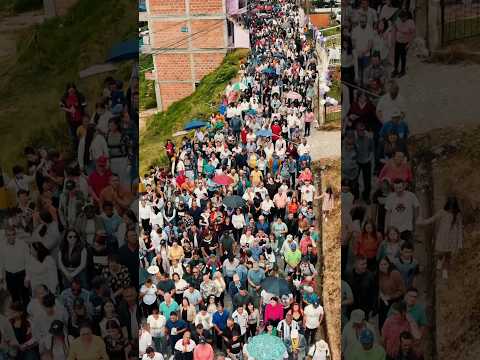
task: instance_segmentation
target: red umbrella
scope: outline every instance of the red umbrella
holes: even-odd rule
[[[233,179],[226,175],[221,174],[213,177],[213,181],[217,184],[227,186],[233,183]]]

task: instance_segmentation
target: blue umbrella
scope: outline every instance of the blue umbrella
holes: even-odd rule
[[[266,68],[261,72],[268,74],[275,74],[276,72],[276,70],[270,67]]]
[[[253,358],[257,360],[277,360],[284,359],[284,356],[287,349],[283,341],[279,337],[264,333],[265,334],[258,335],[249,339],[247,346],[247,350],[249,357]]]
[[[206,122],[196,119],[194,119],[184,126],[184,130],[189,130],[201,128],[206,126],[207,124]]]
[[[139,53],[139,44],[138,39],[133,39],[116,44],[110,49],[106,62],[117,62],[127,60],[138,59]]]
[[[256,135],[260,137],[271,137],[272,135],[272,131],[268,129],[261,129],[256,132]]]

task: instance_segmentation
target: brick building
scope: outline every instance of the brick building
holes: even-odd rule
[[[160,111],[166,110],[172,103],[191,94],[201,79],[220,65],[229,47],[229,41],[225,0],[145,0],[146,14],[141,14],[141,20],[148,21],[149,45],[149,51],[153,56],[157,103]]]

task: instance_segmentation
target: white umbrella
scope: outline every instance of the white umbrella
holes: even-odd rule
[[[79,72],[79,75],[81,79],[88,77],[98,74],[108,72],[115,71],[117,68],[117,66],[111,63],[106,63],[104,64],[99,64],[91,66]]]

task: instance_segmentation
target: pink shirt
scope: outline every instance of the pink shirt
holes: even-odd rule
[[[396,23],[396,41],[400,43],[409,43],[413,38],[415,34],[415,24],[412,19],[409,19],[404,22],[403,23],[400,19]]]
[[[313,122],[313,121],[315,117],[314,113],[312,112],[307,112],[304,117],[304,121],[305,123],[309,123]]]
[[[398,315],[393,315],[386,320],[383,326],[382,331],[382,336],[385,342],[385,350],[387,354],[391,357],[397,357],[400,347],[400,334],[405,331],[411,332],[410,323],[405,319],[401,319],[400,315],[396,314]]]
[[[274,308],[271,304],[267,304],[265,308],[265,315],[264,319],[265,323],[270,320],[277,321],[279,321],[283,319],[284,315],[284,309],[282,304],[277,304]]]

